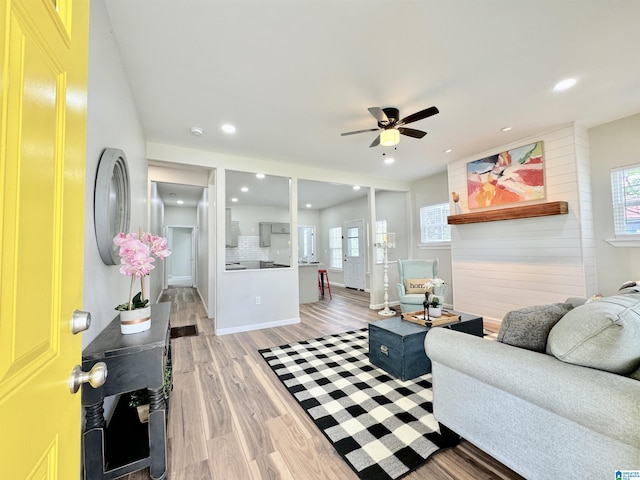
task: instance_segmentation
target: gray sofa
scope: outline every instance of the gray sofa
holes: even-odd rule
[[[549,333],[542,352],[524,331],[536,324],[537,308],[516,312],[512,322],[505,316],[499,337],[503,341],[492,341],[443,328],[431,328],[425,339],[425,349],[432,363],[434,414],[438,421],[529,480],[568,479],[614,479],[617,470],[640,470],[640,294],[637,289],[571,308],[537,328]],[[526,326],[514,335],[518,322]]]

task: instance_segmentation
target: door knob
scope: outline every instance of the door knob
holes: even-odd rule
[[[103,362],[97,362],[89,372],[83,372],[80,366],[77,365],[73,368],[71,376],[69,380],[69,388],[71,393],[77,393],[81,385],[88,382],[93,388],[97,388],[101,386],[105,383],[107,376],[107,365]]]
[[[83,331],[88,330],[91,324],[91,316],[90,312],[75,310],[72,315],[71,322],[71,330],[74,335]]]

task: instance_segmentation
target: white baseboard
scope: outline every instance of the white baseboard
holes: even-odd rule
[[[245,325],[237,327],[220,329],[216,328],[214,333],[219,336],[250,331],[276,327],[301,323],[301,319],[298,317],[290,319],[287,319],[271,322],[248,325]]]
[[[206,303],[199,289],[196,286],[196,290],[201,300],[202,304],[203,307],[207,316],[207,318],[211,318],[209,315],[207,301]]]
[[[369,307],[372,310],[379,310],[384,308],[384,303],[380,303],[382,304],[370,304]],[[392,307],[399,306],[399,301],[392,301],[394,302],[389,302],[389,306]],[[449,310],[453,310],[453,306],[449,304],[444,304],[444,308]]]
[[[372,310],[379,310],[384,308],[384,303],[379,303],[381,304],[370,304],[369,307]],[[399,301],[388,302],[389,307],[392,307],[399,306]]]

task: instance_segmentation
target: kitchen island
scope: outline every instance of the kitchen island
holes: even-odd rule
[[[319,300],[318,279],[318,268],[321,263],[298,263],[299,271],[299,304],[316,302]]]

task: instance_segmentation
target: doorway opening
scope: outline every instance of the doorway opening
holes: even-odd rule
[[[172,253],[167,259],[167,263],[165,284],[165,288],[172,287],[194,287],[197,285],[196,270],[196,260],[197,238],[195,226],[184,226],[168,225],[166,228],[166,235],[168,246]]]

